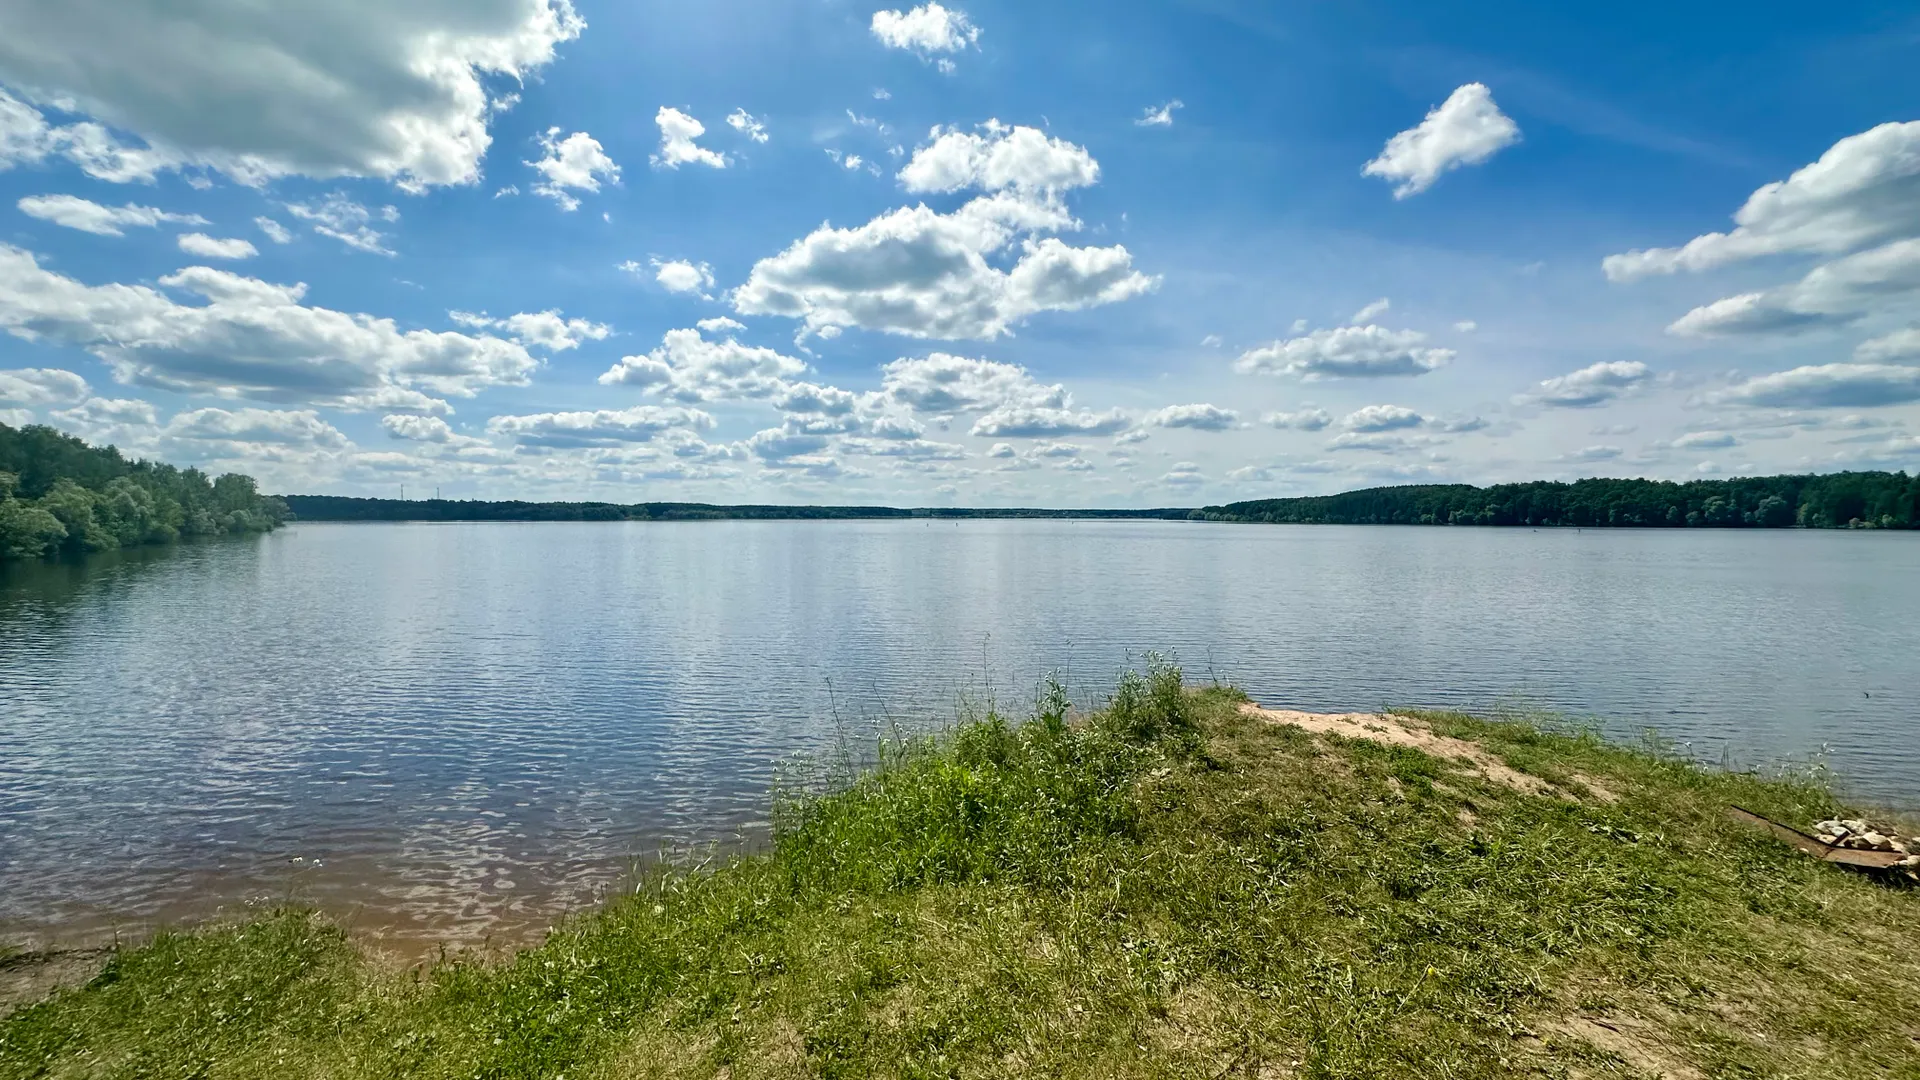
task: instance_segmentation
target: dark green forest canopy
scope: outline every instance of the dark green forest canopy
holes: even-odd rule
[[[0,423],[0,560],[43,557],[64,552],[83,552],[171,542],[180,538],[269,531],[286,520],[287,508],[279,500],[259,494],[254,478],[234,473],[213,479],[197,469],[180,469],[167,464],[127,459],[115,447],[95,447],[45,426],[12,427]]]
[[[739,505],[734,506],[672,502],[637,503],[428,500],[411,501],[324,496],[290,495],[282,497],[298,519],[309,521],[547,521],[792,520],[1004,518],[1188,519],[1190,509],[1091,510],[923,508]]]
[[[1568,483],[1547,481],[1479,487],[1464,485],[1423,485],[1375,488],[1328,496],[1241,502],[1194,511],[1194,517],[1212,521],[1267,523],[1619,527],[1920,528],[1920,479],[1901,472],[1847,472],[1821,475],[1793,475],[1679,483],[1639,479],[1589,479]]]

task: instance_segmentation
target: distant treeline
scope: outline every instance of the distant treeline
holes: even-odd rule
[[[1821,475],[1795,475],[1677,483],[1637,479],[1589,479],[1571,483],[1533,482],[1480,488],[1466,485],[1420,485],[1367,489],[1329,496],[1252,501],[1205,508],[1193,516],[1212,521],[1272,523],[1624,527],[1815,528],[1920,528],[1920,479],[1903,473],[1853,472]]]
[[[259,495],[254,478],[233,473],[212,480],[200,470],[126,459],[113,447],[98,448],[46,426],[13,427],[0,423],[0,560],[41,557],[62,552],[81,552],[171,542],[180,538],[273,530],[286,519],[287,509],[279,500]]]
[[[952,518],[1035,518],[1188,519],[1189,509],[1092,510],[921,508],[749,505],[729,506],[695,503],[661,502],[636,503],[431,500],[394,500],[328,496],[290,495],[282,497],[297,519],[308,521],[677,521],[700,520],[815,520]]]

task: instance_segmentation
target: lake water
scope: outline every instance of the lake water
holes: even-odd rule
[[[947,720],[962,699],[1027,703],[1044,672],[1058,668],[1083,702],[1108,689],[1121,663],[1149,648],[1175,652],[1193,677],[1233,680],[1267,705],[1340,710],[1402,705],[1546,707],[1593,718],[1623,736],[1654,728],[1708,760],[1750,764],[1803,759],[1825,747],[1852,794],[1885,806],[1920,802],[1920,533],[1565,531],[1254,526],[1087,521],[604,523],[600,524],[299,525],[268,537],[0,570],[0,939],[69,940],[291,896],[320,904],[397,948],[525,937],[615,885],[638,857],[763,831],[770,787],[793,756],[868,745],[877,724]]]

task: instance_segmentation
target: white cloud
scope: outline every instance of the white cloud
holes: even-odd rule
[[[1739,445],[1739,440],[1730,433],[1722,431],[1704,431],[1686,434],[1672,441],[1671,446],[1678,449],[1705,449],[1728,448]]]
[[[1007,126],[991,118],[975,132],[934,127],[930,144],[916,150],[897,176],[907,191],[922,193],[948,193],[971,187],[990,192],[1010,190],[1029,194],[1058,193],[1099,183],[1099,165],[1084,148],[1027,126]]]
[[[694,140],[703,135],[706,129],[701,122],[675,108],[661,106],[656,115],[656,122],[661,132],[661,150],[649,159],[656,168],[678,169],[682,164],[698,164],[716,168],[725,168],[729,164],[724,155],[697,145]]]
[[[1638,250],[1608,257],[1602,264],[1608,277],[1616,281],[1685,270],[1697,272],[1740,260],[1786,253],[1838,254],[1879,241],[1920,234],[1920,121],[1885,124],[1836,142],[1819,160],[1794,172],[1787,180],[1770,183],[1756,190],[1734,216],[1736,226],[1731,232],[1702,234],[1681,247]]]
[[[1198,486],[1207,481],[1196,462],[1176,462],[1161,478],[1161,483],[1178,488],[1188,488]]]
[[[65,406],[77,404],[87,398],[92,391],[84,378],[72,372],[61,369],[28,369],[0,370],[0,403],[37,407],[42,406]]]
[[[696,325],[700,330],[711,333],[730,332],[739,332],[748,329],[745,325],[733,319],[724,316],[720,316],[697,321]]]
[[[920,412],[934,414],[987,410],[1008,406],[1064,408],[1071,402],[1064,386],[1039,384],[1025,368],[1014,364],[956,356],[937,352],[921,358],[901,358],[882,366],[882,393],[892,400]]]
[[[111,368],[122,383],[275,402],[432,411],[446,408],[415,388],[468,397],[490,386],[524,385],[538,364],[520,345],[497,338],[421,330],[400,331],[391,320],[302,305],[304,285],[282,286],[205,267],[190,267],[160,279],[160,287],[197,296],[203,303],[181,304],[154,287],[117,284],[90,286],[41,268],[32,254],[0,243],[0,328],[18,337],[87,349]]]
[[[742,108],[738,108],[727,117],[726,122],[737,131],[757,143],[765,143],[770,140],[764,122],[748,113]]]
[[[553,60],[556,46],[578,36],[584,25],[567,0],[420,0],[400,5],[373,0],[253,5],[241,11],[225,0],[196,0],[131,6],[119,0],[0,0],[0,83],[35,88],[39,104],[78,110],[151,143],[151,152],[118,147],[100,124],[72,125],[60,139],[97,174],[135,180],[173,163],[201,163],[251,183],[283,175],[380,177],[413,187],[472,182],[490,142],[487,76],[524,79]]]
[[[1143,110],[1143,115],[1134,121],[1136,126],[1149,127],[1170,127],[1173,123],[1173,112],[1184,107],[1183,102],[1177,99],[1173,99],[1157,107],[1148,107]]]
[[[805,362],[764,347],[745,346],[730,338],[718,342],[705,339],[696,329],[668,330],[661,345],[647,354],[625,357],[598,378],[602,385],[635,385],[653,388],[673,400],[687,402],[768,399],[785,391],[791,382],[809,371]]]
[[[1455,323],[1453,328],[1457,331],[1463,333],[1470,333],[1478,330],[1478,323],[1472,320],[1463,320]]]
[[[893,210],[855,229],[820,228],[778,255],[760,261],[732,296],[735,310],[743,314],[769,314],[801,319],[813,333],[829,327],[856,327],[920,338],[993,340],[1032,314],[1048,311],[1072,311],[1121,301],[1154,289],[1159,281],[1133,269],[1131,255],[1124,247],[1072,248],[1053,237],[1021,241],[1021,254],[1010,271],[1000,271],[985,258],[1010,249],[1021,231],[1064,224],[1046,207],[1005,195],[975,200],[951,214],[939,214],[923,206]]]
[[[460,438],[443,419],[436,417],[402,414],[384,416],[380,422],[391,438],[399,440],[441,444],[449,444]]]
[[[310,410],[283,411],[246,408],[230,411],[218,408],[203,408],[178,414],[169,421],[163,432],[165,438],[247,444],[263,444],[322,450],[343,450],[353,445],[347,437]]]
[[[1854,351],[1854,358],[1862,363],[1896,362],[1920,359],[1920,328],[1909,328],[1890,333],[1861,343]]]
[[[637,406],[629,409],[494,416],[488,423],[488,432],[513,439],[522,445],[555,448],[601,447],[650,442],[671,430],[709,430],[716,423],[710,415],[700,410],[679,407]]]
[[[274,219],[263,216],[254,218],[254,223],[267,238],[276,244],[283,245],[291,243],[293,239],[292,233]]]
[[[925,59],[931,59],[937,54],[957,52],[976,44],[981,32],[963,11],[947,9],[937,2],[930,2],[903,13],[898,10],[882,10],[874,13],[870,25],[873,36],[888,47],[911,51]]]
[[[715,279],[709,264],[680,260],[664,261],[656,257],[649,260],[656,282],[673,294],[694,294],[706,298],[705,290],[714,286]],[[638,265],[629,263],[625,267],[636,272],[640,269]]]
[[[1101,413],[1060,408],[1005,406],[981,416],[970,429],[975,437],[1004,437],[1027,438],[1112,434],[1131,426],[1131,419],[1121,410],[1115,409]]]
[[[338,240],[350,248],[368,253],[392,256],[396,253],[385,246],[385,235],[371,226],[376,217],[385,222],[398,221],[398,210],[390,205],[377,214],[339,192],[334,192],[316,203],[286,204],[286,209],[297,219],[308,222],[315,233]]]
[[[1396,182],[1395,198],[1404,198],[1426,191],[1443,173],[1462,166],[1482,164],[1499,151],[1520,141],[1519,127],[1499,110],[1485,84],[1470,83],[1456,89],[1444,103],[1432,110],[1418,126],[1394,135],[1380,155],[1365,166],[1362,173]]]
[[[456,311],[449,312],[449,317],[458,324],[478,329],[504,330],[523,346],[536,347],[553,353],[575,348],[587,341],[604,340],[612,334],[612,327],[583,319],[566,319],[559,310],[550,309],[542,312],[517,314],[497,319],[487,315]]]
[[[177,239],[178,248],[186,253],[206,258],[237,260],[255,257],[259,250],[248,240],[236,238],[216,238],[195,232],[180,235]]]
[[[1201,341],[1201,346],[1207,348],[1220,348],[1224,343],[1223,338],[1216,334],[1207,334]]]
[[[1367,325],[1392,308],[1390,300],[1383,297],[1368,304],[1358,311],[1350,318],[1349,323],[1353,325]]]
[[[1151,412],[1141,419],[1143,424],[1166,428],[1184,428],[1207,431],[1227,431],[1239,425],[1239,414],[1235,411],[1204,403],[1170,406]]]
[[[167,222],[191,225],[207,225],[207,220],[195,214],[177,214],[130,203],[120,207],[106,207],[72,195],[26,196],[17,202],[18,209],[29,216],[73,229],[104,236],[122,236],[125,227],[151,228]]]
[[[1275,342],[1246,352],[1235,362],[1235,370],[1248,374],[1270,374],[1294,376],[1306,379],[1418,376],[1442,367],[1454,357],[1454,350],[1425,346],[1425,334],[1410,330],[1396,331],[1376,326],[1348,327],[1318,330],[1304,336]]]
[[[1276,428],[1312,432],[1323,430],[1333,422],[1332,416],[1323,409],[1310,409],[1296,412],[1269,412],[1261,417],[1262,423]]]
[[[1920,367],[1893,365],[1843,363],[1808,366],[1752,378],[1724,391],[1708,395],[1709,402],[1716,404],[1735,404],[1788,409],[1819,408],[1876,407],[1920,401]]]
[[[1543,380],[1534,391],[1516,399],[1519,403],[1568,408],[1587,408],[1603,405],[1647,385],[1654,376],[1646,364],[1638,361],[1613,361],[1596,363],[1568,374]]]
[[[1410,437],[1384,432],[1344,432],[1327,443],[1327,449],[1334,451],[1367,451],[1385,453],[1398,453],[1421,449],[1429,445],[1432,440],[1421,437]]]
[[[151,180],[158,171],[178,164],[172,155],[155,149],[126,146],[99,124],[87,121],[55,126],[37,109],[0,88],[0,172],[21,164],[36,164],[51,156],[63,157],[77,165],[86,175],[109,182],[122,183]]]
[[[1606,445],[1593,445],[1560,456],[1558,460],[1565,462],[1590,464],[1613,460],[1622,456],[1624,451],[1621,447]]]
[[[545,179],[532,187],[532,192],[552,198],[566,212],[577,210],[581,202],[571,191],[600,192],[603,183],[619,183],[621,168],[605,152],[601,143],[585,132],[575,132],[559,139],[560,128],[554,127],[539,135],[538,142],[545,154],[539,160],[525,162]]]
[[[1668,327],[1673,334],[1695,337],[1778,333],[1845,325],[1882,309],[1909,309],[1920,292],[1920,239],[1908,239],[1844,257],[1814,268],[1797,283],[1758,292],[1732,296],[1692,310]]]
[[[1357,432],[1380,432],[1409,429],[1425,425],[1428,421],[1426,417],[1416,411],[1396,405],[1369,405],[1350,414],[1341,422],[1347,430]]]

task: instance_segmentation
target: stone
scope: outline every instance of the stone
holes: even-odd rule
[[[1865,847],[1874,850],[1885,850],[1890,842],[1889,838],[1877,832],[1870,831],[1862,835],[1861,839]]]

